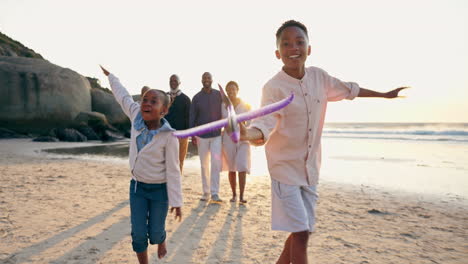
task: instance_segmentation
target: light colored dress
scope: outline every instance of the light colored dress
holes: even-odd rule
[[[223,171],[227,170],[229,171],[246,172],[250,174],[251,163],[250,144],[246,141],[241,141],[236,144],[231,139],[227,133],[223,133],[222,140],[223,152]],[[239,114],[250,111],[250,106],[241,100],[238,105],[234,107],[236,114]],[[222,114],[223,118],[227,118],[227,110],[223,104],[222,110]]]

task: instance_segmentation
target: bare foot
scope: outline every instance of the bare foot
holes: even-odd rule
[[[240,205],[241,204],[246,204],[247,202],[248,201],[242,198],[239,200]]]
[[[236,200],[236,195],[233,195],[231,199],[230,198],[230,202],[235,202]]]
[[[167,254],[166,243],[164,242],[160,244],[158,244],[158,258],[160,259],[164,257]]]
[[[204,193],[200,199],[200,201],[208,201],[210,197],[210,194],[208,193]]]

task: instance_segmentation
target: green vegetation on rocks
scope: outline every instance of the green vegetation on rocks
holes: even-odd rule
[[[37,53],[33,50],[26,47],[22,44],[21,43],[10,38],[1,32],[0,33],[0,56],[22,57],[44,59],[41,55]]]

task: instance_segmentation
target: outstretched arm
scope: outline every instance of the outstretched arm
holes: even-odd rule
[[[140,106],[136,103],[134,102],[132,97],[128,92],[126,88],[120,83],[119,79],[108,71],[103,66],[99,65],[105,75],[108,77],[112,92],[116,100],[120,105],[121,106],[124,113],[125,113],[131,120],[134,113],[140,109]]]
[[[367,89],[361,88],[360,89],[358,95],[358,97],[374,97],[389,98],[387,99],[402,97],[398,95],[400,91],[406,89],[410,87],[400,87],[385,93],[382,93]]]

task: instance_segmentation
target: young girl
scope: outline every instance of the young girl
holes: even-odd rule
[[[232,197],[231,202],[236,202],[236,172],[238,172],[239,182],[239,189],[240,193],[239,202],[242,204],[247,202],[244,198],[244,192],[246,181],[246,174],[250,172],[250,146],[248,142],[242,141],[237,144],[232,141],[227,133],[224,133],[222,138],[223,146],[223,155],[224,159],[227,164],[229,172],[229,180],[232,191]],[[237,83],[231,80],[226,86],[226,92],[235,110],[236,114],[239,114],[250,111],[250,106],[237,97],[239,87]],[[227,111],[224,106],[222,111],[223,117],[227,117]]]
[[[111,74],[101,66],[104,73],[108,77],[113,94],[125,113],[130,119],[132,124],[129,154],[129,159],[132,177],[130,185],[131,232],[133,249],[136,253],[139,263],[148,263],[148,256],[147,252],[148,240],[150,244],[158,244],[158,258],[166,256],[166,240],[165,221],[169,206],[171,206],[171,212],[175,211],[175,218],[181,220],[182,214],[181,209],[182,203],[181,177],[179,166],[179,144],[177,138],[171,135],[173,130],[163,117],[167,113],[170,99],[165,92],[151,88],[142,95],[141,106],[133,101],[132,97],[121,83],[118,78]]]

